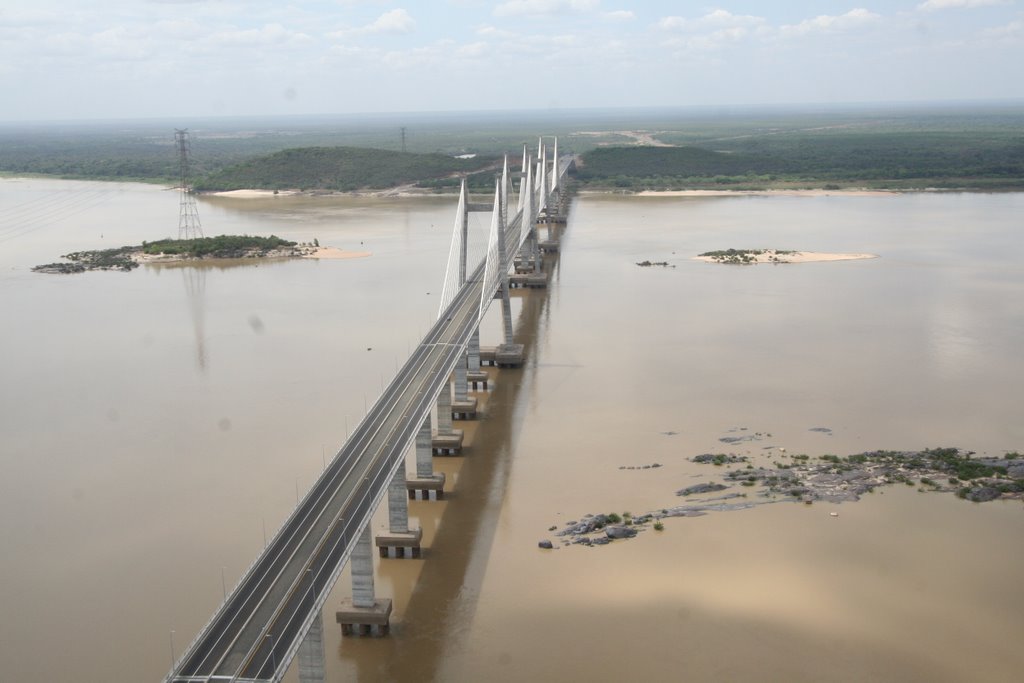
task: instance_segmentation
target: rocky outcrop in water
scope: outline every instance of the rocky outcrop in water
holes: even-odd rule
[[[691,462],[716,466],[744,465],[723,471],[715,469],[723,481],[702,482],[677,490],[677,496],[696,497],[685,505],[663,509],[634,517],[628,513],[588,515],[568,523],[557,534],[565,545],[605,545],[615,540],[627,540],[652,523],[660,530],[660,519],[672,517],[697,517],[711,512],[732,511],[785,501],[842,503],[859,500],[861,496],[883,486],[902,485],[914,487],[921,492],[950,492],[965,500],[981,503],[997,500],[1024,500],[1024,456],[1014,451],[1001,458],[989,457],[976,458],[973,452],[952,448],[927,449],[920,451],[873,451],[842,457],[834,455],[811,456],[799,454],[788,455],[782,448],[759,457],[758,463],[772,457],[771,466],[754,466],[747,457],[731,454],[703,454],[692,457]],[[733,492],[717,497],[699,497],[725,490],[738,484],[744,492]],[[811,430],[827,433],[823,427]]]
[[[694,495],[720,491],[729,488],[726,485],[718,483],[704,483],[700,484],[696,484],[677,491],[675,495],[684,497]]]

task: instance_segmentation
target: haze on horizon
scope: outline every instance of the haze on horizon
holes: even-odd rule
[[[792,103],[840,103],[1019,100],[1024,97],[1024,7],[1019,0],[806,0],[768,3],[742,0],[699,2],[596,0],[328,0],[291,3],[231,0],[7,0],[0,10],[0,89],[7,94],[0,121],[19,121],[258,115],[265,116],[434,111],[769,105]]]

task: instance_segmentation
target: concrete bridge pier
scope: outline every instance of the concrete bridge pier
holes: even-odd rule
[[[434,455],[456,455],[462,448],[464,434],[462,430],[453,429],[452,422],[452,398],[450,382],[446,382],[442,388],[437,400],[436,413],[436,426],[432,444]]]
[[[515,343],[513,339],[509,290],[509,283],[507,275],[500,286],[495,298],[500,298],[501,302],[504,338],[504,342],[495,348],[486,349],[481,351],[481,362],[500,367],[519,367],[523,364],[524,345]]]
[[[444,473],[435,473],[433,469],[432,436],[430,416],[426,415],[415,438],[416,476],[406,482],[409,499],[438,500],[443,498],[446,477]]]
[[[394,475],[388,489],[389,533],[376,535],[375,542],[381,557],[419,557],[421,552],[422,528],[410,530],[408,518],[408,492],[404,461]]]
[[[468,396],[468,358],[465,352],[455,368],[454,375],[454,400],[452,404],[452,418],[458,420],[464,420],[475,419],[477,414],[477,398]]]
[[[389,623],[392,610],[392,600],[388,598],[376,598],[374,590],[373,556],[370,530],[367,524],[360,532],[351,556],[350,562],[352,581],[352,598],[343,599],[340,608],[336,613],[336,620],[341,626],[343,636],[348,635],[362,635],[385,636],[389,631]]]
[[[322,610],[318,610],[311,626],[300,646],[297,653],[298,667],[298,674],[300,683],[326,683],[326,668],[323,641],[323,615]]]
[[[488,376],[486,372],[482,371],[481,366],[480,335],[478,327],[470,338],[467,349],[467,380],[472,389],[475,390],[479,387],[484,390],[488,390]]]
[[[539,232],[536,223],[534,223],[531,228],[531,250],[534,260],[534,271],[539,274],[543,269],[543,263],[542,254],[539,245]]]
[[[543,271],[543,267],[541,251],[539,246],[537,229],[534,224],[530,230],[526,239],[515,260],[515,273],[509,276],[509,286],[513,288],[545,288],[547,284],[547,277]]]

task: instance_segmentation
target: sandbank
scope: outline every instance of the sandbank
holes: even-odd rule
[[[365,252],[349,251],[334,247],[318,247],[310,251],[302,254],[302,258],[331,259],[346,259],[363,258],[371,256],[371,252]]]
[[[255,189],[239,189],[237,190],[216,192],[208,193],[212,196],[248,199],[281,196],[291,196],[299,193],[293,190],[278,191]]]
[[[780,253],[775,250],[765,250],[759,254],[750,254],[751,261],[747,264],[766,263],[802,263],[868,259],[879,258],[878,254],[860,253],[841,253],[796,251]],[[712,263],[722,263],[733,264],[730,262],[724,261],[711,256],[695,256],[694,260]]]

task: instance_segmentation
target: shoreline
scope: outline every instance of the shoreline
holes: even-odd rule
[[[226,191],[198,192],[199,197],[214,197],[245,200],[256,199],[272,199],[288,197],[314,198],[318,197],[337,198],[396,198],[441,197],[458,197],[458,191],[440,192],[427,188],[419,188],[407,185],[385,189],[345,191],[316,190],[312,191],[294,190],[284,190],[242,189]]]
[[[926,188],[899,190],[877,190],[860,188],[833,190],[821,188],[802,189],[724,190],[715,189],[622,191],[610,189],[579,189],[576,194],[592,196],[639,197],[718,197],[741,196],[795,196],[810,197],[833,196],[892,196],[916,192],[987,192],[982,190],[937,190],[933,188]],[[409,198],[432,197],[458,197],[458,192],[439,192],[431,189],[403,186],[384,190],[346,191],[316,191],[243,189],[213,192],[199,192],[200,196],[247,200],[289,197]]]
[[[635,196],[646,197],[704,197],[727,196],[792,196],[815,197],[836,195],[841,196],[893,196],[910,192],[923,192],[934,191],[929,189],[903,190],[875,190],[864,188],[858,188],[834,190],[821,188],[814,189],[778,189],[756,190],[708,190],[704,189],[692,190],[647,190],[631,193]]]
[[[215,263],[221,261],[236,261],[240,259],[260,259],[293,258],[337,260],[364,258],[371,256],[372,252],[358,251],[350,251],[336,247],[324,246],[300,246],[288,248],[271,250],[260,253],[249,253],[243,256],[227,257],[208,256],[200,257],[161,254],[155,255],[146,254],[141,251],[132,252],[128,255],[134,262],[141,265],[158,264],[205,263]]]

